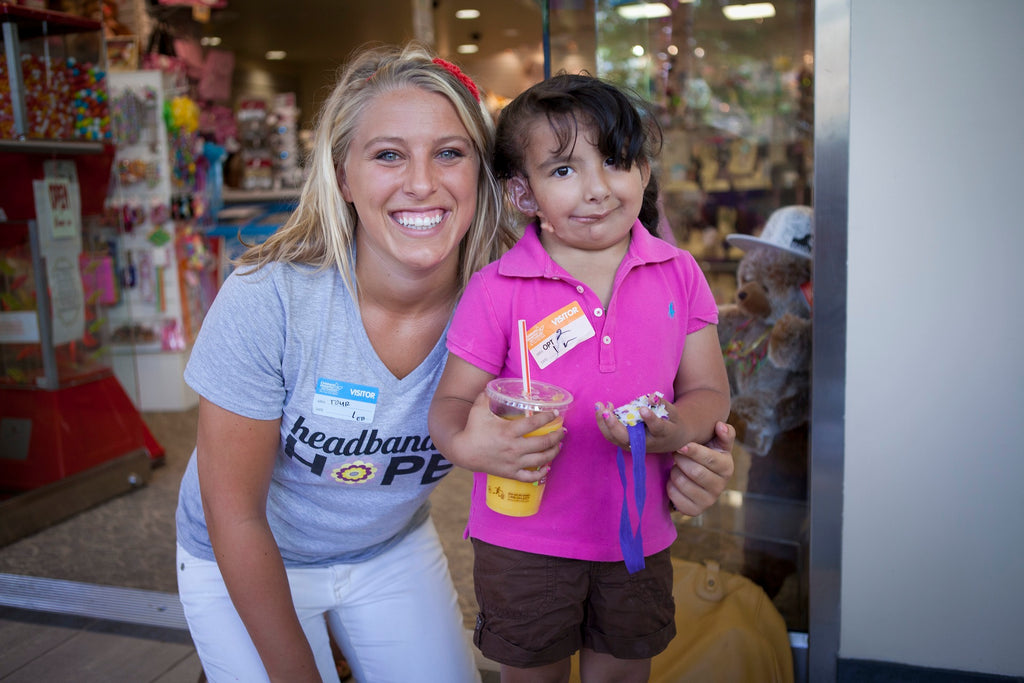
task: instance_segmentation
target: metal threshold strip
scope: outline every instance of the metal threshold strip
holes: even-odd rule
[[[187,631],[187,626],[177,594],[139,589],[115,587],[63,580],[0,573],[0,605],[30,610],[57,613]],[[807,633],[789,632],[789,639],[799,680],[807,680],[800,674],[806,665]],[[496,665],[486,660],[477,651],[476,656],[479,668],[497,671]]]
[[[187,625],[177,594],[139,589],[108,586],[55,579],[8,574],[0,574],[0,605],[38,611],[50,612],[175,629],[187,630]]]

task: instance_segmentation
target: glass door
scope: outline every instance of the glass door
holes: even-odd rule
[[[812,205],[814,68],[814,3],[810,0],[787,0],[739,5],[720,0],[633,2],[626,0],[589,0],[577,3],[549,3],[550,73],[588,71],[634,90],[654,105],[664,129],[664,145],[657,170],[664,216],[672,232],[666,236],[694,254],[703,267],[720,306],[736,314],[738,265],[750,250],[732,245],[729,235],[761,236],[767,220],[778,208]],[[793,632],[807,632],[807,511],[810,295],[800,315],[806,320],[807,362],[783,379],[797,388],[790,415],[766,419],[742,408],[767,369],[767,341],[734,336],[723,321],[721,342],[733,383],[733,422],[744,440],[735,448],[736,473],[719,502],[699,518],[678,517],[679,538],[673,552],[693,561],[717,560],[724,569],[746,575],[765,589]],[[775,317],[749,313],[749,325],[770,329]],[[781,402],[759,408],[780,411]]]

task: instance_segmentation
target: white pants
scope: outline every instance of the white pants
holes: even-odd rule
[[[480,678],[449,573],[447,561],[432,521],[428,520],[393,548],[363,563],[286,570],[297,614],[315,655],[317,666],[325,683],[336,683],[338,679],[330,647],[328,625],[359,683],[478,682]],[[256,650],[231,601],[216,563],[196,558],[177,545],[177,575],[180,598],[196,650],[209,682],[233,681],[256,682],[269,680]]]

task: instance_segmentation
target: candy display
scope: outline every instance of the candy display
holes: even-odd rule
[[[99,65],[70,58],[64,59],[47,59],[44,55],[21,54],[21,63],[26,115],[25,133],[28,138],[51,139],[109,140],[112,135],[105,72]],[[6,56],[0,53],[0,138],[15,138],[15,124]]]

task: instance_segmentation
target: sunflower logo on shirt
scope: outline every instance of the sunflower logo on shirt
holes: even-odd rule
[[[336,481],[347,484],[354,484],[363,483],[373,479],[377,471],[377,467],[371,463],[368,463],[360,460],[356,460],[332,471],[332,476]]]

